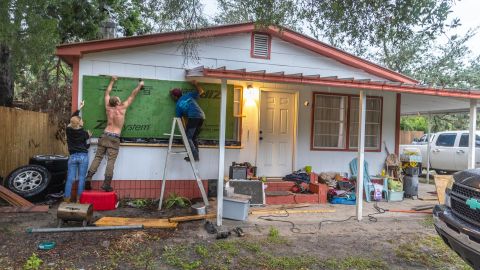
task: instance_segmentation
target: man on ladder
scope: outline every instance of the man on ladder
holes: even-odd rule
[[[176,117],[186,117],[187,119],[186,127],[185,129],[187,138],[195,161],[199,161],[198,137],[205,118],[205,115],[203,111],[196,101],[204,92],[203,88],[195,81],[191,82],[195,86],[196,90],[195,92],[182,93],[182,90],[177,88],[171,90],[170,94],[172,98],[176,103]],[[189,162],[190,160],[188,156],[184,159]]]

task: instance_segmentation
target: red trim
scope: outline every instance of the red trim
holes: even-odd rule
[[[330,57],[344,64],[361,69],[367,72],[389,80],[407,83],[417,83],[417,81],[402,74],[396,72],[340,50],[314,39],[303,35],[287,28],[269,27],[263,31],[271,35],[304,48],[308,49],[325,56]],[[69,63],[72,56],[80,57],[84,54],[96,52],[121,49],[152,45],[170,42],[181,41],[188,37],[188,32],[183,31],[178,32],[160,33],[156,34],[121,38],[102,40],[98,40],[80,43],[66,44],[57,46],[56,54]],[[256,31],[255,23],[245,23],[241,24],[218,26],[200,29],[193,33],[190,37],[197,38],[202,38],[251,32]]]
[[[251,35],[251,47],[250,54],[252,58],[265,59],[270,59],[271,55],[271,39],[272,41],[271,35],[264,33],[256,32],[252,32]],[[266,35],[268,38],[268,55],[265,57],[258,56],[254,55],[254,36],[255,34],[259,34]]]
[[[398,157],[399,154],[400,136],[400,123],[401,117],[400,119],[401,113],[401,93],[397,93],[396,98],[396,108],[395,127],[395,153]]]
[[[359,97],[359,95],[351,94],[334,93],[318,92],[313,92],[312,95],[313,100],[312,105],[311,127],[310,150],[313,151],[328,151],[351,152],[356,152],[359,150],[355,148],[350,148],[349,142],[350,134],[350,119],[351,97]],[[345,144],[345,148],[315,148],[313,145],[314,116],[315,104],[315,95],[319,94],[322,95],[338,96],[342,96],[347,97],[347,110],[346,112],[347,116],[346,129],[347,131],[345,135],[346,137]],[[382,139],[383,127],[383,96],[367,96],[367,98],[377,98],[381,100],[381,109],[380,130],[380,134],[379,145],[377,149],[366,149],[365,152],[381,152]]]
[[[73,73],[72,78],[72,87],[71,106],[72,112],[76,111],[78,109],[78,105],[79,85],[79,59],[80,58],[76,57],[72,59],[72,69]]]
[[[387,82],[366,82],[351,80],[331,79],[311,76],[287,75],[280,75],[265,73],[248,72],[240,70],[224,70],[203,68],[203,77],[240,80],[244,80],[268,82],[306,84],[335,87],[342,87],[371,90],[406,93],[429,95],[447,97],[452,97],[472,99],[480,99],[480,91],[470,90],[450,90],[414,85],[398,85],[390,84]]]

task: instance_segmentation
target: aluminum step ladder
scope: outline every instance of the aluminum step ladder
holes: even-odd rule
[[[158,209],[161,210],[164,195],[166,178],[169,160],[171,155],[184,155],[186,154],[189,159],[189,163],[191,166],[194,175],[201,193],[205,206],[208,206],[208,199],[204,187],[194,160],[190,145],[188,141],[182,119],[178,117],[174,117],[170,134],[163,134],[166,135],[170,135],[169,140],[168,151],[166,157],[161,189],[160,199]],[[182,137],[182,141],[185,149],[184,151],[176,151],[172,150],[173,138],[175,137]],[[176,125],[181,133],[180,135],[175,134]]]

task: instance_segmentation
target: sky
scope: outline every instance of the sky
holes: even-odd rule
[[[474,28],[480,26],[480,0],[457,0],[452,9],[452,12],[449,17],[449,22],[454,18],[459,18],[462,25],[451,31],[446,34],[450,35],[457,34],[462,35],[466,33],[469,29]],[[475,35],[468,43],[468,45],[474,56],[475,55],[480,55],[480,28]],[[204,5],[204,10],[207,15],[213,18],[217,10],[217,0],[201,0]]]

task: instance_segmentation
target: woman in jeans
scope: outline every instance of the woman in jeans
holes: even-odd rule
[[[83,119],[78,115],[84,104],[82,100],[79,110],[73,113],[69,124],[66,129],[67,140],[68,148],[70,155],[68,162],[68,170],[67,179],[65,187],[64,198],[64,202],[71,202],[71,192],[73,183],[78,171],[78,178],[79,182],[78,186],[76,199],[79,200],[80,196],[84,189],[85,185],[85,179],[88,167],[88,151],[89,145],[86,141],[90,138],[91,134],[83,129]]]

